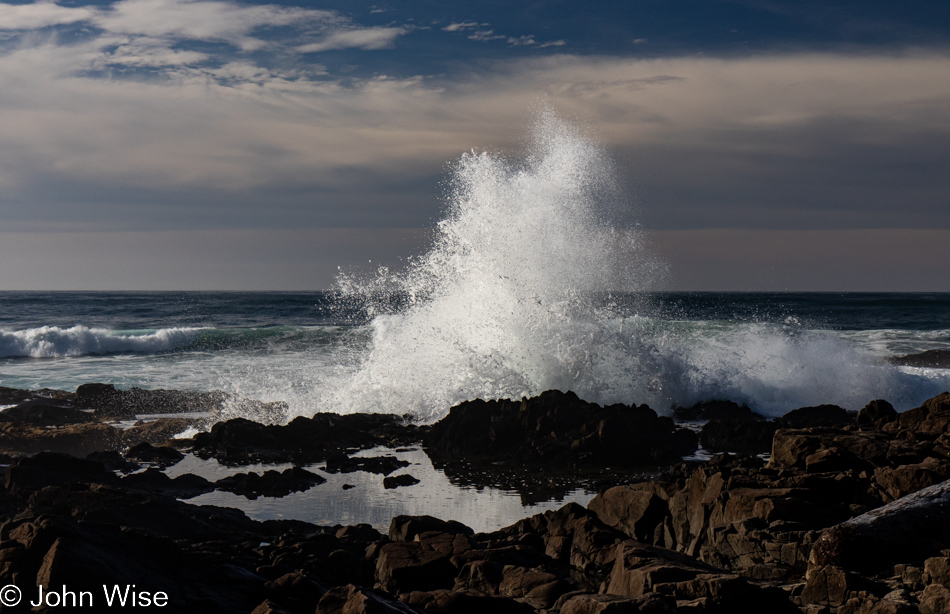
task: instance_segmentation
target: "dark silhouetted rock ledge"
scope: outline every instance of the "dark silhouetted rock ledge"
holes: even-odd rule
[[[677,428],[671,418],[659,416],[647,405],[633,406],[617,404],[604,407],[581,400],[574,393],[551,390],[529,399],[484,401],[476,400],[462,403],[452,408],[447,416],[431,426],[423,441],[426,452],[435,462],[458,461],[505,461],[541,465],[548,467],[560,465],[630,467],[675,462],[696,449],[696,436],[692,432]]]

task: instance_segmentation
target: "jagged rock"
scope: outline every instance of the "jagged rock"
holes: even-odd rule
[[[384,475],[388,475],[399,469],[409,466],[410,462],[391,456],[369,457],[350,457],[342,454],[327,458],[325,471],[332,474],[341,473],[349,473],[361,471]]]
[[[855,421],[857,425],[864,426],[873,426],[879,428],[886,423],[892,422],[897,419],[898,414],[890,403],[882,399],[872,401],[859,411]]]
[[[309,418],[298,417],[284,426],[260,424],[243,418],[238,418],[215,424],[210,432],[197,434],[194,439],[194,451],[203,456],[212,456],[229,463],[270,462],[295,462],[301,464],[315,463],[348,451],[385,445],[418,443],[421,432],[418,427],[405,423],[402,417],[385,414],[356,414],[340,415],[328,413],[319,413]]]
[[[394,541],[412,541],[419,535],[426,532],[438,532],[452,534],[473,535],[474,531],[463,524],[452,520],[446,521],[427,515],[417,516],[397,515],[391,521],[388,534],[390,539]]]
[[[839,406],[826,404],[817,406],[805,407],[793,410],[773,421],[783,428],[800,429],[810,427],[841,426],[854,422],[854,415]]]
[[[381,547],[376,563],[376,579],[381,588],[391,593],[400,593],[412,591],[427,591],[452,588],[459,569],[449,560],[454,556],[464,553],[477,547],[470,537],[459,533],[443,533],[434,531],[423,533],[417,536],[416,541],[399,541],[386,544]]]
[[[74,408],[62,401],[42,398],[30,398],[13,407],[0,411],[0,421],[41,426],[58,426],[88,423],[96,420],[93,415]]]
[[[738,421],[734,420],[720,420],[716,419],[704,424],[700,433],[699,440],[704,449],[712,451],[721,451],[757,454],[771,451],[773,436],[778,427],[774,422],[751,420]]]
[[[466,402],[453,407],[447,416],[431,427],[424,440],[427,453],[439,462],[463,458],[468,461],[511,461],[557,465],[580,465],[633,466],[675,461],[696,448],[695,433],[676,428],[671,418],[659,416],[646,405],[635,407],[617,404],[605,407],[582,401],[573,392],[547,391],[532,399],[488,401],[478,400]]]
[[[245,496],[250,499],[255,499],[259,496],[272,497],[282,497],[294,492],[304,491],[314,486],[326,482],[326,478],[299,467],[293,467],[280,472],[273,470],[268,470],[260,475],[255,472],[240,473],[217,480],[214,484],[214,489],[226,491]]]
[[[947,614],[950,610],[950,589],[943,585],[939,584],[931,584],[925,588],[920,598],[919,605],[920,614]]]
[[[153,467],[143,472],[137,473],[123,477],[121,481],[122,486],[146,491],[166,494],[173,497],[187,499],[215,490],[214,485],[205,478],[191,474],[180,475],[173,479],[158,469]]]
[[[666,494],[654,483],[641,483],[633,485],[615,487],[597,495],[588,505],[588,509],[594,512],[605,523],[620,530],[630,537],[646,543],[656,543],[657,539],[656,532],[670,516],[670,512]]]
[[[673,407],[673,416],[676,420],[685,421],[712,420],[723,420],[732,422],[747,421],[762,421],[765,417],[753,411],[746,405],[741,406],[732,401],[724,400],[712,400],[698,403],[688,408]]]
[[[392,476],[384,478],[383,483],[385,489],[392,489],[404,486],[410,486],[418,483],[421,481],[409,474],[402,474],[397,476]]]
[[[163,468],[173,465],[179,462],[184,458],[184,454],[170,447],[156,447],[147,442],[142,442],[126,451],[125,457],[136,461],[145,462],[153,464]]]
[[[414,591],[399,597],[406,603],[415,606],[428,613],[445,614],[483,614],[487,613],[498,614],[532,614],[535,610],[530,606],[506,597],[489,595],[474,591],[443,590],[429,591]]]
[[[75,424],[52,428],[22,424],[0,422],[0,453],[23,455],[29,455],[47,451],[53,451],[79,457],[84,457],[95,452],[117,450],[122,447],[120,433],[109,425],[98,423]]]
[[[950,546],[950,480],[924,489],[827,529],[816,543],[812,553],[812,562],[818,566],[832,565],[855,571],[870,572],[886,568],[894,563],[926,558],[938,553],[940,549]]]
[[[564,601],[559,610],[560,614],[639,614],[671,612],[676,612],[676,602],[673,598],[655,593],[649,593],[637,598],[630,598],[607,594],[588,594],[576,594]]]
[[[394,601],[377,594],[370,590],[350,584],[331,589],[321,598],[314,614],[424,614],[422,610],[398,601]]]

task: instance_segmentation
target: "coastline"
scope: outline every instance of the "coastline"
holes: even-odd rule
[[[35,586],[43,586],[47,597],[85,589],[101,600],[102,586],[133,584],[162,611],[347,612],[737,612],[754,604],[757,612],[931,612],[950,594],[950,534],[944,481],[950,479],[950,395],[943,394],[899,415],[886,401],[874,401],[856,415],[828,407],[802,409],[770,422],[735,404],[709,403],[680,410],[678,423],[643,406],[593,406],[568,393],[551,392],[521,401],[464,403],[435,425],[417,425],[400,416],[320,414],[281,426],[234,419],[208,426],[220,396],[172,391],[117,391],[109,386],[89,385],[74,392],[1,389],[0,440],[8,463],[1,502],[0,563],[3,577],[36,600]],[[412,467],[385,451],[420,445],[444,473],[473,488],[521,486],[524,492],[560,493],[579,482],[598,492],[586,507],[573,503],[479,534],[460,523],[423,515],[394,517],[385,533],[365,524],[320,526],[297,520],[252,520],[236,509],[186,504],[187,498],[222,489],[250,499],[319,489],[328,475],[412,476]],[[232,467],[232,475],[213,481],[191,473],[166,474],[188,454]],[[703,462],[683,461],[701,444],[743,453],[720,453]],[[289,464],[283,471],[247,472],[241,467],[260,462]],[[695,419],[706,420],[698,435],[682,425]],[[129,425],[141,413],[165,416]],[[166,607],[153,600],[161,591],[168,595]],[[280,410],[260,404],[260,417]],[[169,439],[187,428],[192,437]],[[322,471],[306,470],[317,460]]]

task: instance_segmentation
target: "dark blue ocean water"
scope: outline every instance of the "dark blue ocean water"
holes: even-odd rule
[[[152,292],[1,292],[0,297],[0,386],[72,389],[91,380],[145,388],[220,389],[264,400],[286,400],[302,414],[328,408],[340,411],[407,410],[434,419],[459,400],[475,396],[519,396],[551,387],[578,389],[595,400],[647,401],[660,408],[711,397],[729,397],[775,413],[819,401],[854,405],[881,396],[909,406],[941,387],[949,387],[946,372],[891,367],[882,362],[889,356],[950,348],[950,293],[668,293],[596,296],[592,313],[573,321],[556,312],[541,335],[529,322],[505,323],[501,336],[492,316],[473,327],[469,319],[453,325],[451,314],[427,314],[424,307],[415,306],[416,339],[431,327],[434,340],[409,347],[386,336],[407,317],[406,297],[390,297],[388,313],[371,318],[358,300],[341,301],[333,293]],[[552,330],[564,339],[550,340]]]

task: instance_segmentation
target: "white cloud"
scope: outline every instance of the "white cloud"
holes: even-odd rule
[[[470,40],[481,42],[485,42],[493,40],[504,39],[507,37],[503,35],[496,35],[493,30],[479,30],[466,37]]]
[[[53,2],[36,2],[32,4],[19,4],[15,5],[0,3],[0,30],[21,30],[34,29],[57,25],[74,23],[87,20],[95,15],[95,10],[87,7],[70,8],[61,6]]]
[[[403,35],[408,31],[404,28],[398,27],[373,27],[338,31],[331,34],[320,41],[296,47],[297,51],[303,53],[323,52],[327,50],[353,48],[368,50],[375,50],[391,48],[398,37]]]
[[[92,21],[107,32],[145,35],[155,37],[172,37],[196,40],[223,40],[240,45],[255,29],[270,26],[300,25],[317,23],[329,26],[344,23],[345,19],[333,11],[292,8],[270,5],[247,6],[225,1],[201,0],[122,0],[100,14]]]
[[[556,47],[563,46],[567,44],[565,40],[559,39],[560,40],[548,41],[543,43],[539,45],[539,48],[545,48],[554,46]]]
[[[518,46],[535,45],[536,41],[533,35],[525,35],[517,38],[509,37],[507,42],[511,45]]]
[[[442,28],[442,30],[450,32],[454,32],[462,30],[474,28],[480,25],[478,22],[456,22]]]

